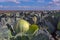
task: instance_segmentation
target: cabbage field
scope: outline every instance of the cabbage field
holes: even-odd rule
[[[43,11],[38,11],[40,12],[36,11],[18,11],[20,12],[16,11],[18,12],[10,12],[0,13],[0,40],[60,40],[60,12],[58,11],[54,12],[56,11],[50,12],[52,11],[45,11],[47,12]]]

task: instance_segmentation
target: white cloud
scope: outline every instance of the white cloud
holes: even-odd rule
[[[54,2],[59,2],[60,0],[51,0]]]
[[[1,6],[0,4],[0,8],[3,8],[2,4]]]
[[[34,0],[0,0],[0,2],[11,2],[20,3],[21,1],[26,2],[35,2]],[[41,3],[46,1],[44,0],[36,0],[36,2],[39,2]]]
[[[18,3],[22,1],[25,2],[32,2],[34,0],[0,0],[0,2],[13,2]]]
[[[6,6],[0,5],[0,9],[9,10],[53,10],[58,9],[56,10],[60,9],[60,7],[58,6],[41,6],[43,7],[37,6]]]
[[[45,2],[45,0],[37,0],[37,2],[41,3]]]
[[[23,10],[39,10],[42,9],[40,10],[44,9],[44,7],[34,6],[11,6],[13,7],[9,6],[2,6],[1,4],[0,8],[10,10],[8,9],[13,9],[11,10],[15,9],[16,11],[16,9]]]
[[[49,4],[53,4],[59,6],[60,6],[60,0],[51,0],[53,1],[49,2]]]
[[[19,1],[15,0],[0,0],[0,2],[10,2],[21,3]]]
[[[21,1],[28,2],[32,0],[18,0]]]

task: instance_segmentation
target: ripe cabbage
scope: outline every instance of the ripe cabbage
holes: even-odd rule
[[[28,31],[29,29],[29,22],[25,21],[27,20],[20,19],[14,26],[14,31],[17,33],[23,32],[24,33]]]

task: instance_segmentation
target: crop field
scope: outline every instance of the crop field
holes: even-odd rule
[[[60,40],[60,11],[0,11],[0,40]]]

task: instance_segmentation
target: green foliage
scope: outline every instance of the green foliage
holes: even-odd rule
[[[28,40],[30,39],[26,36],[24,36],[20,37],[22,36],[18,36],[14,39],[17,40]]]
[[[13,32],[9,31],[9,38],[8,36],[9,40],[31,40],[34,35],[38,30],[38,28],[39,30],[38,25],[34,24],[31,25],[26,21],[22,19],[21,19],[15,24],[17,25],[15,25],[13,30],[14,30],[16,34],[13,36],[12,33],[15,34]]]
[[[39,27],[38,29],[38,25],[34,24],[33,24],[31,25],[30,26],[30,27],[27,33],[29,34],[33,34],[32,35],[37,31],[38,31]]]
[[[60,13],[59,13],[52,14],[56,17],[59,17],[60,15]]]
[[[58,30],[60,30],[60,22],[59,20],[57,27]]]
[[[42,34],[38,34],[38,35],[33,37],[31,40],[49,40],[49,37],[47,35],[40,33]]]

